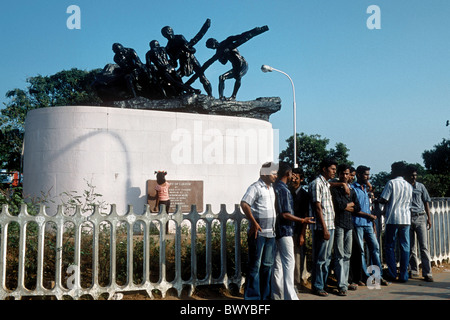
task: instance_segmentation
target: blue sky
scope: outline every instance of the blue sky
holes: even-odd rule
[[[113,54],[110,46],[115,42],[134,48],[143,60],[150,40],[158,39],[163,46],[166,42],[159,30],[168,24],[188,39],[193,37],[206,19],[210,17],[212,24],[205,37],[197,45],[197,58],[202,63],[215,53],[204,45],[206,38],[213,37],[221,40],[257,26],[269,25],[270,30],[241,46],[239,50],[249,63],[249,69],[238,95],[237,100],[251,100],[261,97],[279,96],[282,100],[282,109],[271,117],[270,121],[275,129],[279,129],[280,151],[286,147],[285,140],[293,134],[292,115],[293,96],[289,79],[280,73],[261,73],[261,64],[267,64],[288,73],[296,84],[297,132],[320,135],[329,139],[331,148],[338,142],[344,142],[350,150],[350,159],[357,165],[363,164],[372,167],[372,173],[390,170],[390,163],[401,160],[422,163],[421,154],[449,136],[449,128],[444,125],[450,117],[450,1],[444,0],[228,0],[174,0],[170,1],[124,0],[48,0],[44,1],[18,0],[3,3],[0,13],[0,27],[2,31],[0,98],[2,103],[7,101],[4,96],[9,89],[26,87],[26,77],[54,74],[59,71],[72,68],[91,70],[112,62]],[[69,30],[65,24],[70,15],[66,11],[71,4],[81,8],[81,30]],[[371,15],[365,11],[371,5],[377,5],[381,11],[381,29],[369,30],[365,23]],[[206,75],[213,85],[213,93],[217,97],[218,76],[230,68],[217,62],[208,69]],[[230,96],[233,84],[231,80],[226,82],[225,95]],[[193,86],[203,89],[197,81]]]

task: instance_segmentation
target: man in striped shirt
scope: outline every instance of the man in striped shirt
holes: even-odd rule
[[[411,215],[410,211],[413,188],[403,177],[405,170],[405,162],[396,162],[391,165],[391,173],[392,179],[386,185],[380,197],[379,202],[385,204],[385,220],[386,228],[385,232],[386,262],[388,267],[386,279],[391,280],[397,280],[397,271],[395,255],[395,247],[398,239],[400,250],[400,271],[398,279],[399,282],[406,282],[408,279],[408,270],[410,251],[410,233]]]
[[[309,188],[310,197],[311,201],[310,206],[311,212],[314,217],[316,222],[313,234],[313,244],[312,242],[313,251],[312,286],[314,293],[320,296],[326,296],[329,294],[325,291],[334,240],[334,234],[335,224],[334,226],[335,214],[331,193],[329,180],[335,178],[337,162],[331,159],[324,159],[320,165],[320,175],[310,183]]]

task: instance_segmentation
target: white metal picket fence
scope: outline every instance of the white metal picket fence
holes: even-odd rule
[[[433,198],[431,203],[430,210],[432,217],[432,227],[429,231],[429,245],[431,260],[436,263],[442,263],[443,260],[448,260],[450,257],[450,198]],[[420,254],[418,254],[419,258]]]
[[[189,213],[182,213],[178,206],[174,214],[167,214],[163,205],[159,213],[151,213],[148,205],[142,214],[136,214],[131,206],[126,214],[119,216],[113,204],[108,214],[100,213],[98,206],[90,215],[82,215],[79,206],[74,214],[66,214],[63,207],[59,206],[56,215],[48,215],[42,205],[38,214],[31,215],[24,204],[18,214],[10,213],[7,205],[3,205],[0,215],[0,299],[14,298],[19,299],[25,296],[53,296],[60,300],[66,296],[76,299],[89,294],[94,300],[105,294],[110,299],[115,299],[117,293],[144,291],[153,298],[156,291],[164,297],[169,290],[175,290],[179,297],[184,289],[189,296],[195,287],[203,285],[221,284],[227,287],[234,284],[238,289],[243,285],[241,250],[244,242],[242,228],[245,217],[237,204],[232,213],[228,213],[224,204],[216,215],[207,204],[205,213],[199,213],[194,205]],[[450,258],[450,198],[434,198],[431,205],[433,226],[429,233],[431,260],[436,263],[441,263]],[[28,257],[29,231],[33,223],[37,240],[36,251],[35,284],[32,289],[26,286]],[[82,286],[82,276],[88,271],[83,269],[82,258],[82,236],[87,233],[91,238],[92,256],[90,285]],[[44,283],[44,275],[48,270],[45,253],[48,232],[56,238],[54,246],[55,257],[52,284]],[[141,280],[136,283],[133,273],[136,236],[136,225],[143,245],[142,252],[143,259]],[[73,261],[68,265],[63,264],[64,235],[68,224],[73,224]],[[109,263],[100,265],[100,237],[102,225],[109,225]],[[11,234],[14,229],[16,234],[17,269],[8,268],[8,263],[15,258],[10,256]],[[191,275],[185,280],[182,276],[182,250],[190,251],[189,267]],[[204,275],[199,278],[198,241],[201,237],[204,254]],[[125,280],[120,281],[116,261],[120,258],[126,259]],[[171,240],[174,247],[172,270],[168,270],[166,247]],[[220,240],[219,252],[213,253],[213,230],[218,228]],[[150,268],[150,257],[154,249],[158,247],[157,272]],[[231,247],[234,252],[231,275],[227,268],[227,249]],[[118,244],[126,245],[126,257],[119,257],[117,249]],[[108,270],[109,278],[108,283],[100,283],[100,273]],[[227,230],[232,221],[232,243],[227,243]],[[126,235],[125,239],[115,236],[122,225]],[[167,235],[165,226],[171,221],[174,226],[173,230]],[[15,288],[8,287],[11,277],[17,278]],[[182,227],[184,222],[189,222],[186,231]],[[156,246],[151,246],[152,239],[156,239]],[[213,267],[220,271],[213,276]],[[54,228],[48,228],[49,224],[53,224]],[[167,279],[170,272],[173,276]],[[200,233],[199,224],[203,228]],[[156,273],[156,280],[152,273]]]
[[[187,295],[191,295],[194,288],[202,285],[221,284],[228,288],[232,283],[239,289],[244,281],[241,270],[241,225],[245,218],[238,205],[230,215],[223,204],[219,213],[215,215],[211,210],[211,206],[207,204],[205,213],[199,213],[194,205],[188,214],[182,213],[178,205],[174,214],[167,214],[163,205],[159,213],[151,213],[147,205],[143,214],[136,214],[131,205],[125,215],[119,215],[114,204],[108,214],[101,214],[97,206],[90,215],[82,215],[79,206],[74,214],[66,214],[63,207],[59,205],[56,215],[47,214],[44,206],[40,206],[40,213],[33,215],[29,214],[26,205],[22,205],[19,214],[14,215],[9,212],[7,205],[3,205],[0,217],[1,236],[0,255],[0,299],[12,298],[17,299],[26,296],[53,296],[60,300],[66,297],[77,299],[86,295],[96,299],[105,294],[108,299],[115,299],[117,293],[144,291],[153,299],[155,292],[164,297],[169,289],[175,289],[177,296],[181,295],[182,290],[187,290]],[[26,286],[27,242],[27,230],[32,223],[37,229],[37,259],[36,282],[32,289]],[[107,284],[100,284],[99,275],[105,266],[100,266],[100,232],[102,224],[110,227],[109,249],[110,261],[106,267],[110,276]],[[92,280],[90,285],[84,287],[81,280],[84,270],[81,262],[83,249],[81,239],[85,233],[92,237]],[[54,280],[49,284],[44,283],[46,239],[44,235],[49,232],[56,236]],[[126,237],[126,281],[118,282],[117,258],[117,247],[122,240],[115,236],[120,226],[124,226]],[[8,274],[7,261],[13,259],[9,256],[8,247],[11,238],[9,230],[13,224],[18,225],[18,258],[18,268]],[[133,256],[136,249],[134,245],[136,228],[143,245],[143,260],[141,281],[137,284],[133,278]],[[73,260],[70,266],[63,267],[63,236],[66,232],[67,224],[71,224],[74,231],[73,244]],[[190,238],[190,278],[182,279],[181,253],[183,249],[182,234],[184,238]],[[215,262],[221,273],[213,277],[212,227],[220,228],[220,260]],[[233,242],[228,247],[234,247],[234,275],[227,272],[227,227],[231,220],[234,231]],[[174,279],[168,279],[166,248],[169,236],[174,243]],[[198,278],[197,243],[199,238],[203,239],[205,254],[204,277]],[[156,278],[151,276],[150,261],[152,237],[156,239],[156,247],[159,253]],[[17,276],[16,288],[7,287],[8,277]],[[167,234],[165,227],[169,221],[175,222],[174,232]],[[189,221],[188,234],[181,229],[183,221]],[[200,235],[198,229],[199,224],[203,230]],[[48,228],[51,223],[55,228]]]

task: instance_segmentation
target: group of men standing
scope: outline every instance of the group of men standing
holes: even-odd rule
[[[316,179],[309,183],[307,192],[301,185],[305,177],[301,169],[291,167],[285,163],[276,164],[271,162],[265,163],[260,170],[260,179],[249,186],[241,201],[241,208],[249,221],[248,240],[248,270],[244,295],[244,299],[265,300],[275,299],[298,300],[297,290],[305,271],[305,242],[307,225],[312,229],[312,258],[311,281],[312,293],[326,297],[330,291],[327,285],[330,269],[333,268],[337,284],[336,295],[345,296],[348,290],[356,290],[359,285],[388,285],[390,281],[407,282],[410,272],[415,276],[419,275],[415,244],[416,234],[419,243],[424,281],[433,281],[427,241],[427,228],[431,227],[429,204],[431,200],[424,185],[416,181],[417,169],[402,162],[393,163],[391,167],[392,178],[386,185],[378,199],[372,199],[373,191],[370,182],[370,167],[360,165],[355,169],[345,164],[338,165],[333,159],[324,159],[320,165],[320,172]],[[379,240],[381,226],[379,213],[383,213],[385,220],[384,239],[387,270],[383,273]],[[397,241],[400,249],[399,274],[395,254]]]

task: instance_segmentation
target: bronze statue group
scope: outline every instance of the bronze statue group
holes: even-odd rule
[[[152,99],[162,99],[176,97],[187,94],[200,94],[201,91],[191,86],[197,79],[201,82],[205,91],[208,96],[213,96],[211,83],[205,75],[205,71],[217,60],[223,64],[231,63],[232,68],[219,77],[218,91],[220,100],[234,100],[241,85],[241,80],[248,70],[248,63],[236,48],[256,36],[269,30],[267,26],[257,27],[235,36],[231,36],[220,42],[213,38],[206,40],[206,47],[215,50],[215,54],[202,65],[195,57],[196,50],[194,46],[201,40],[208,30],[211,24],[211,19],[207,19],[197,34],[188,42],[182,34],[175,34],[171,26],[166,26],[161,29],[161,33],[168,41],[164,48],[156,39],[149,42],[149,50],[146,54],[144,64],[141,60],[134,49],[125,47],[119,43],[114,43],[112,47],[115,64],[107,64],[92,85],[103,101],[135,98],[140,96]],[[228,99],[224,97],[225,80],[234,78],[235,82],[232,94]],[[190,77],[187,81],[183,82],[184,77]]]

